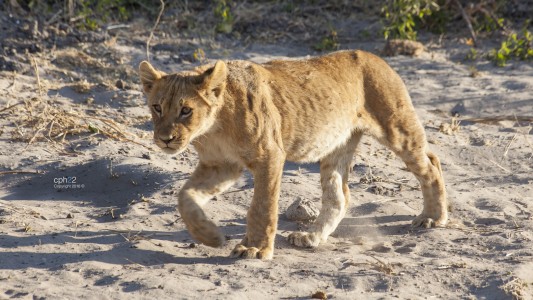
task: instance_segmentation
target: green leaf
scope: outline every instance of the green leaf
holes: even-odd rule
[[[97,127],[90,123],[89,122],[88,127],[89,131],[92,133],[99,133],[100,131]]]

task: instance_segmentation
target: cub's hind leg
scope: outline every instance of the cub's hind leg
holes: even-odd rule
[[[408,114],[403,118],[404,122],[400,120],[396,120],[388,124],[386,132],[385,139],[381,141],[392,149],[405,163],[408,169],[413,173],[420,183],[424,200],[422,213],[416,217],[412,224],[414,227],[440,227],[445,226],[448,220],[448,208],[446,192],[440,162],[437,156],[428,150],[428,146],[423,126],[416,120],[416,116],[413,110],[412,114]],[[414,118],[413,122],[405,122],[405,118]]]
[[[421,226],[426,228],[435,227],[441,227],[445,226],[448,220],[448,207],[444,181],[441,169],[440,161],[436,155],[429,151],[424,150],[413,153],[399,153],[409,169],[417,178],[421,185],[424,201],[422,213],[414,219],[412,224],[415,228]]]
[[[356,132],[346,145],[336,150],[320,161],[321,184],[323,192],[322,199],[322,207],[317,219],[308,232],[294,232],[289,235],[289,242],[294,245],[300,247],[317,247],[321,242],[325,242],[330,234],[336,229],[338,225],[345,215],[350,199],[350,194],[347,182],[351,166],[351,162],[353,155],[363,133]]]

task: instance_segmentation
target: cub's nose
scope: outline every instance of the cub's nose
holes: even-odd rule
[[[167,144],[171,142],[174,138],[172,135],[159,135],[160,140]]]

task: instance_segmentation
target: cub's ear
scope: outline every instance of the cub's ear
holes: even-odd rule
[[[142,61],[139,66],[139,74],[143,87],[144,92],[147,94],[151,91],[154,82],[159,79],[166,74],[162,72],[155,69],[150,63],[146,61]]]
[[[227,67],[225,62],[220,60],[216,62],[215,66],[207,70],[203,74],[203,87],[209,92],[214,92],[216,97],[220,95],[224,89],[226,81],[227,75]]]

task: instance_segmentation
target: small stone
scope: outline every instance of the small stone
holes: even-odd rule
[[[127,87],[126,83],[122,80],[120,79],[116,81],[116,87],[119,89],[125,90]]]
[[[392,251],[393,247],[392,246],[389,242],[383,242],[377,244],[372,247],[371,251],[377,252],[384,253]]]
[[[197,244],[195,243],[190,243],[189,246],[189,248],[196,248],[197,246]]]
[[[311,297],[311,298],[316,299],[321,299],[325,300],[328,299],[327,296],[327,294],[323,291],[318,291],[314,293]]]
[[[388,40],[382,52],[383,55],[388,56],[404,55],[413,56],[418,56],[425,51],[425,47],[420,42],[408,40],[396,39]]]
[[[86,94],[90,92],[91,90],[91,84],[85,80],[83,81],[82,81],[75,83],[72,87],[76,92],[82,94]]]
[[[146,153],[142,154],[142,156],[143,159],[151,160],[151,158],[150,154]]]
[[[90,97],[89,97],[85,99],[85,103],[89,105],[93,103],[94,103],[94,98]]]
[[[68,213],[66,217],[66,218],[70,219],[74,218],[74,215],[72,213]]]
[[[17,71],[21,71],[22,69],[22,65],[16,61],[9,58],[5,56],[0,56],[0,71],[6,71],[10,72]]]
[[[285,214],[287,218],[292,221],[313,221],[318,217],[319,211],[312,201],[298,197],[287,209]]]

